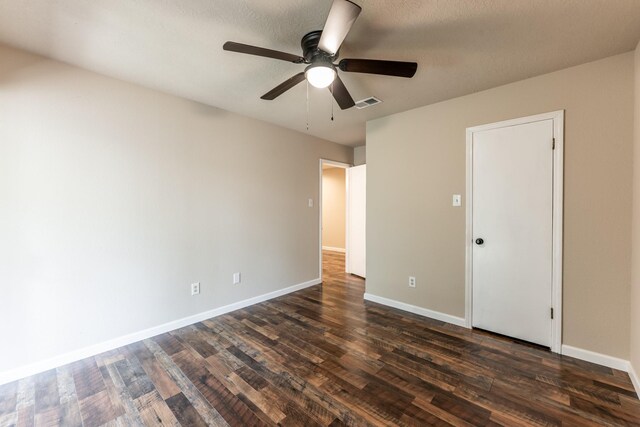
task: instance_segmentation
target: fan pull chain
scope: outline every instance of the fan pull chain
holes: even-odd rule
[[[333,97],[330,97],[331,107],[331,121],[334,121],[334,104]],[[334,82],[332,82],[331,85],[331,94],[335,93],[334,92]]]
[[[306,130],[309,131],[309,83],[307,79],[306,82]]]

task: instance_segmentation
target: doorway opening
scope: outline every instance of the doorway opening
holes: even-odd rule
[[[319,218],[320,230],[319,234],[320,244],[320,276],[321,280],[326,273],[324,264],[331,264],[331,271],[339,271],[346,272],[346,259],[348,251],[347,239],[348,231],[348,174],[349,164],[321,159],[320,164],[320,177]]]

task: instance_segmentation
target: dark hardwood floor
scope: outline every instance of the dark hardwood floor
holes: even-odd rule
[[[423,425],[491,426],[568,425],[640,425],[640,404],[626,373],[573,359],[492,335],[426,319],[363,300],[364,280],[344,274],[344,257],[337,253],[325,253],[324,285],[314,287],[159,336],[0,387],[0,425],[64,425],[68,426],[127,425],[227,425],[240,426],[265,425]]]

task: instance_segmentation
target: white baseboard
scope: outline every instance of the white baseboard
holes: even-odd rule
[[[346,253],[346,250],[343,248],[334,247],[326,246],[322,246],[322,250],[327,251],[337,252],[342,253]]]
[[[268,300],[310,287],[321,283],[321,279],[315,279],[272,292],[227,305],[150,328],[73,351],[11,370],[0,373],[0,385],[8,383],[49,370],[108,351],[187,326]]]
[[[416,306],[387,298],[374,295],[366,292],[363,299],[416,314],[433,319],[453,324],[459,326],[465,327],[465,319],[458,317],[435,311]]]
[[[573,357],[579,359],[622,371],[628,372],[630,365],[629,361],[611,356],[575,347],[563,344],[562,347],[562,355]]]
[[[640,396],[640,378],[636,372],[632,364],[630,362],[628,372],[629,375],[636,392],[639,398]]]
[[[640,396],[640,379],[630,361],[579,348],[567,345],[562,345],[562,353],[563,355],[572,357],[611,368],[627,372],[635,389],[637,395]]]

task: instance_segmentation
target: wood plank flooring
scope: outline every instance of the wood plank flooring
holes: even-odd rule
[[[62,425],[67,426],[127,426],[131,425],[238,426],[285,425],[314,426],[421,425],[490,426],[571,425],[640,425],[640,404],[627,374],[477,331],[473,331],[363,301],[364,280],[344,274],[344,255],[326,252],[323,284],[93,357],[0,387],[0,426]]]

